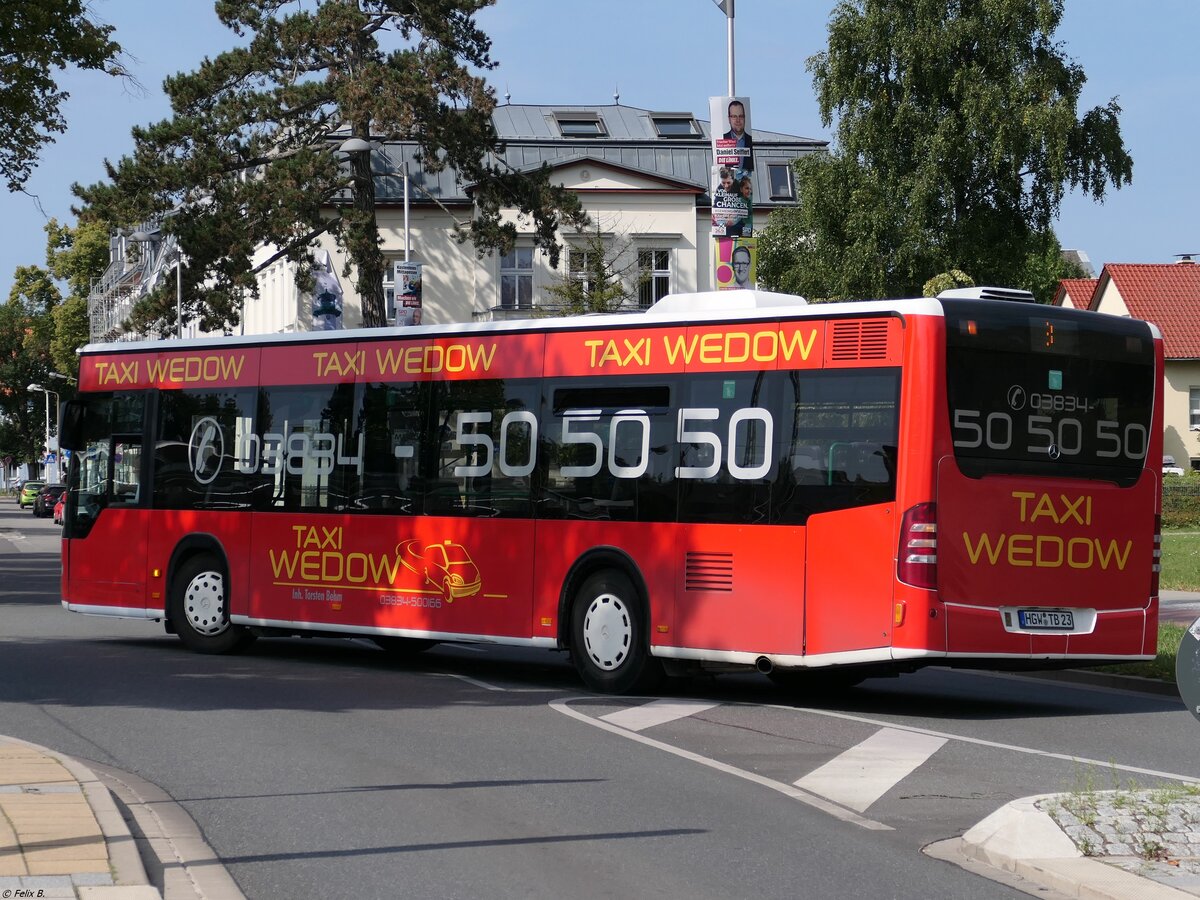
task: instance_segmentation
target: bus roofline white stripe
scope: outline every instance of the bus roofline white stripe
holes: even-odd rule
[[[557,649],[556,638],[540,637],[526,638],[391,628],[351,625],[318,623],[255,618],[241,615],[231,615],[230,619],[233,624],[256,627],[277,628],[298,631],[331,632],[364,637],[383,636],[428,639],[442,641],[461,641],[497,645],[533,647],[547,649]]]
[[[164,618],[164,610],[135,607],[118,607],[89,604],[73,604],[63,600],[63,607],[69,611],[87,615],[135,619],[160,620]]]

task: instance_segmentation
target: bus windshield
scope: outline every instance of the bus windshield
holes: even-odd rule
[[[1021,474],[1106,480],[1126,487],[1137,481],[1145,465],[1153,409],[1155,361],[1152,331],[1145,322],[1074,310],[1029,304],[1025,315],[1013,315],[1017,304],[994,301],[945,300],[947,388],[955,457],[963,474],[976,478],[991,474]]]

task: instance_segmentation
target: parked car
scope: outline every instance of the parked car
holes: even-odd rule
[[[64,517],[64,510],[66,498],[66,491],[62,491],[55,503],[53,510],[53,520],[55,524],[62,524]]]
[[[54,504],[67,486],[61,484],[47,484],[38,489],[35,495],[33,506],[33,513],[35,517],[49,517],[52,513]]]
[[[23,509],[33,505],[37,492],[45,483],[41,481],[30,480],[23,483],[19,491],[18,499],[20,508]]]
[[[1163,467],[1162,471],[1164,475],[1184,475],[1184,469],[1176,464],[1174,457],[1170,455],[1164,455],[1163,460]]]

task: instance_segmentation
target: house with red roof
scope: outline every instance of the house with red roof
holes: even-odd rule
[[[1094,282],[1088,300],[1087,278],[1061,281],[1054,302],[1059,305],[1071,305],[1105,313],[1142,319],[1154,323],[1163,334],[1165,359],[1164,454],[1173,456],[1179,465],[1200,468],[1200,266],[1187,258],[1177,263],[1151,264],[1107,264]]]
[[[1082,278],[1078,279],[1065,279],[1061,280],[1053,302],[1054,305],[1070,308],[1088,309],[1096,286],[1099,280],[1095,278]]]

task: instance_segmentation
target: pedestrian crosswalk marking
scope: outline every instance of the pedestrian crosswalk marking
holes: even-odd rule
[[[864,741],[794,782],[795,786],[827,798],[862,813],[889,790],[923,764],[947,742],[946,738],[890,728],[882,728]]]
[[[600,717],[605,721],[631,731],[639,731],[693,715],[715,707],[720,704],[683,700],[656,700],[646,704],[617,711]]]

